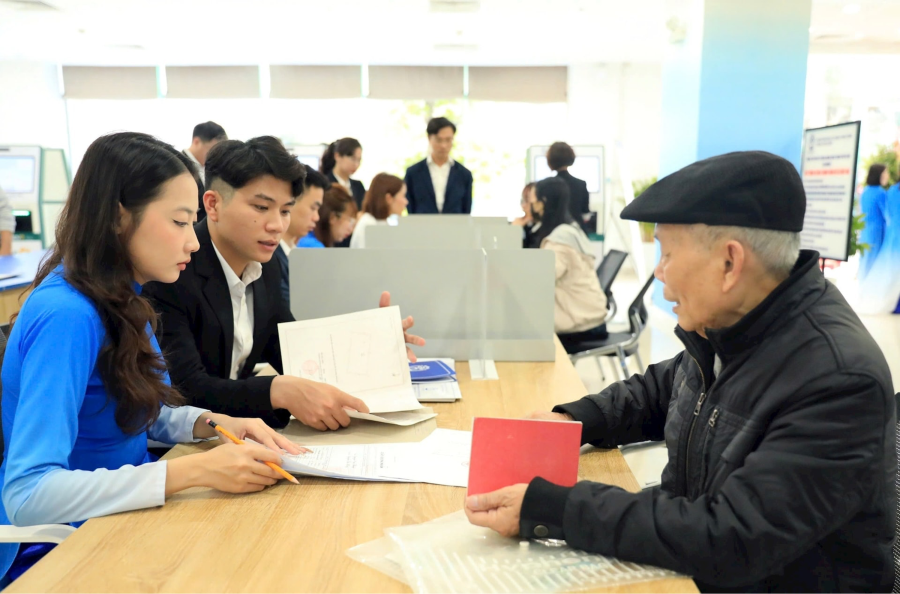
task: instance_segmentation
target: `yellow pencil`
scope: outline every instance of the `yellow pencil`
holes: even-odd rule
[[[245,442],[239,439],[229,431],[221,427],[210,419],[207,419],[207,423],[216,431],[232,441],[234,443],[242,446]],[[274,463],[266,461],[265,464],[280,474],[286,479],[296,484],[300,484],[298,480],[278,465]]]

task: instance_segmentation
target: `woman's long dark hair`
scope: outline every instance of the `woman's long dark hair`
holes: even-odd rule
[[[866,185],[869,186],[881,186],[881,177],[886,168],[887,168],[885,164],[878,163],[871,165],[868,171]]]
[[[108,336],[98,358],[98,369],[107,391],[117,404],[115,415],[117,425],[126,433],[138,434],[158,419],[160,405],[177,406],[185,402],[179,392],[164,382],[165,362],[152,346],[147,330],[147,324],[155,333],[157,317],[150,303],[134,291],[134,274],[127,249],[128,236],[123,236],[118,228],[120,204],[132,214],[133,228],[124,232],[131,234],[140,223],[145,206],[157,199],[164,183],[181,174],[194,173],[193,166],[186,156],[169,145],[146,134],[125,132],[99,137],[88,148],[74,178],[71,190],[56,227],[56,244],[50,256],[42,264],[32,284],[34,289],[62,263],[65,280],[94,302]]]
[[[540,228],[535,233],[533,239],[537,247],[558,226],[564,224],[570,224],[574,222],[569,210],[569,202],[570,198],[568,186],[564,181],[556,177],[551,177],[538,182],[535,187],[536,199],[543,204],[543,213],[538,217],[532,217],[541,222]]]
[[[335,242],[331,228],[331,214],[339,218],[348,212],[355,217],[358,209],[352,197],[344,187],[338,183],[334,183],[323,195],[323,201],[319,211],[319,220],[314,231],[316,238],[327,248],[333,247]]]
[[[326,149],[321,158],[320,168],[320,172],[327,176],[332,173],[336,163],[336,155],[347,156],[353,156],[356,150],[362,148],[360,142],[354,138],[346,137],[331,143]]]

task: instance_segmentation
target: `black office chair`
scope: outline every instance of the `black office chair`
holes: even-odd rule
[[[645,370],[638,351],[640,336],[647,324],[649,313],[643,302],[645,295],[655,278],[652,274],[628,309],[628,315],[630,327],[628,332],[610,333],[606,339],[598,340],[587,340],[565,346],[573,364],[584,357],[617,357],[626,379],[629,374],[626,358],[634,356],[640,369]]]
[[[611,321],[614,317],[617,311],[617,306],[611,290],[612,285],[628,255],[627,253],[619,250],[611,249],[606,255],[597,268],[596,273],[601,288],[607,296],[607,302],[608,312],[606,320]]]

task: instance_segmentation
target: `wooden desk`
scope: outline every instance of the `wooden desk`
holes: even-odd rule
[[[362,483],[324,479],[302,478],[299,488],[284,481],[258,494],[231,495],[200,487],[176,494],[162,507],[92,519],[11,586],[7,592],[290,592],[409,592],[406,586],[345,556],[346,549],[383,536],[383,528],[426,521],[462,509],[465,489],[424,484],[386,483]],[[586,389],[558,342],[556,363],[497,363],[500,381],[471,381],[467,363],[457,365],[464,400],[451,404],[435,404],[439,427],[470,430],[473,416],[520,417],[534,410],[549,410],[552,405],[583,397]],[[638,486],[619,452],[598,450],[582,455],[579,472],[581,478],[599,480],[637,492]],[[622,586],[614,592],[697,592],[690,579],[669,579]],[[213,442],[201,445],[178,445],[167,457],[183,455],[215,446]]]

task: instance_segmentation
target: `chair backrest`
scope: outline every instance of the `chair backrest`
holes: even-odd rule
[[[611,295],[611,288],[612,284],[628,255],[627,253],[619,250],[611,249],[606,255],[599,265],[596,271],[597,277],[601,287],[609,298]]]
[[[646,325],[649,313],[644,303],[644,297],[655,279],[655,275],[651,275],[634,300],[629,307],[628,312],[628,317],[630,325],[630,332],[636,335],[640,333]]]

